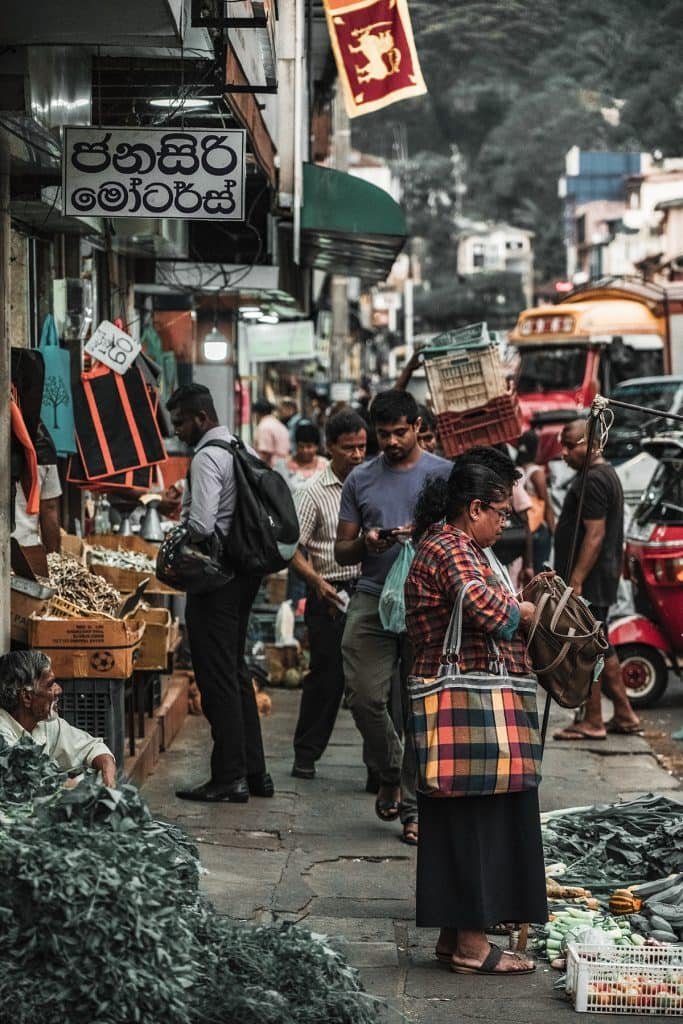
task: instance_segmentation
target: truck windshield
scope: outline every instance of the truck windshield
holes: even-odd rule
[[[520,394],[542,393],[554,391],[574,391],[582,386],[588,349],[584,346],[558,346],[539,349],[520,348],[520,365],[517,389]]]

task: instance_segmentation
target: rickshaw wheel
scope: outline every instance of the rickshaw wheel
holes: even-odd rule
[[[616,648],[621,667],[622,676],[629,699],[633,707],[650,707],[657,703],[667,688],[668,672],[664,659],[656,649],[643,644],[624,644]]]

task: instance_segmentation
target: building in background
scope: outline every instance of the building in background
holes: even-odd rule
[[[473,223],[459,229],[458,233],[457,274],[464,275],[505,272],[518,274],[526,301],[530,304],[533,298],[534,275],[533,232],[503,223]]]

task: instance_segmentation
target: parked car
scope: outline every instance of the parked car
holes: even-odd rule
[[[611,395],[611,399],[683,415],[683,375],[657,376],[629,379],[617,385]],[[671,427],[671,423],[654,414],[649,419],[640,412],[613,407],[614,417],[605,453],[610,462],[618,464],[640,453],[642,439]]]

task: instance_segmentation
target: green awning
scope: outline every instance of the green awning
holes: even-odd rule
[[[303,203],[301,223],[301,258],[304,265],[344,275],[360,277],[371,282],[386,279],[407,238],[407,226],[403,210],[386,191],[352,175],[309,163],[303,165]]]

